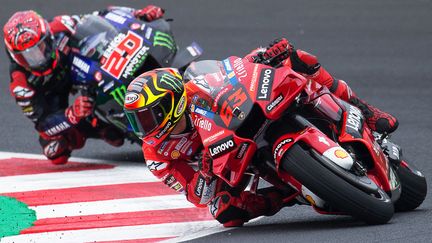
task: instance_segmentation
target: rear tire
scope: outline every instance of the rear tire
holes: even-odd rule
[[[419,175],[415,173],[408,168],[400,165],[396,172],[400,180],[401,185],[402,189],[401,196],[395,204],[395,210],[400,212],[403,211],[410,211],[415,209],[421,205],[425,198],[427,193],[427,185],[425,177],[423,175]]]
[[[355,217],[364,221],[369,224],[383,224],[389,221],[392,217],[394,213],[394,207],[389,197],[383,190],[379,189],[379,197],[367,194],[335,174],[324,166],[318,161],[307,151],[297,144],[294,144],[287,152],[283,158],[281,166],[285,170],[311,191],[331,205]]]

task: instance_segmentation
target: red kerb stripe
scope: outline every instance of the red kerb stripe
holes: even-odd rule
[[[55,189],[33,191],[9,193],[2,194],[2,195],[12,197],[25,203],[30,206],[35,206],[57,204],[81,202],[86,202],[104,200],[119,199],[140,197],[144,197],[179,194],[161,182],[147,182],[145,183],[131,183],[107,185],[95,186],[88,186],[75,188]]]
[[[24,175],[46,173],[64,172],[73,171],[95,170],[100,169],[110,169],[115,167],[114,165],[106,164],[84,163],[73,162],[69,162],[64,165],[53,165],[50,161],[41,159],[14,158],[7,159],[0,159],[0,176],[9,176]]]
[[[143,225],[167,223],[201,221],[213,219],[207,208],[186,208],[182,209],[158,210],[121,213],[78,216],[41,219],[36,221],[33,226],[20,232],[21,234],[25,234],[57,231],[76,230],[96,228],[117,227],[124,226]]]

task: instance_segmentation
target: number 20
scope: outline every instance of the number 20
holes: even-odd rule
[[[101,68],[116,78],[119,79],[119,78],[127,64],[129,59],[133,57],[139,50],[143,43],[143,39],[138,35],[130,31],[125,37],[115,48],[111,54],[105,62]]]

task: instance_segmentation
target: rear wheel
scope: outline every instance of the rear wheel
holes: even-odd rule
[[[399,199],[395,204],[395,211],[409,211],[414,209],[421,205],[425,198],[427,193],[427,185],[425,177],[418,171],[413,168],[413,169],[408,168],[401,165],[396,171],[397,174],[400,180],[401,185],[402,189],[401,195]]]
[[[299,144],[294,144],[287,152],[284,157],[281,166],[284,169],[306,187],[329,204],[351,215],[364,221],[369,224],[382,224],[388,222],[392,217],[394,213],[394,207],[388,195],[381,189],[377,189],[376,193],[367,193],[338,176],[326,167],[319,161],[312,156],[310,152],[304,149]]]

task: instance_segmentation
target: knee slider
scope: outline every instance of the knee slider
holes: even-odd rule
[[[40,138],[40,142],[42,146],[43,150],[43,154],[49,159],[52,160],[57,158],[61,156],[68,156],[70,155],[70,151],[68,150],[68,146],[67,142],[64,137],[61,137],[57,139],[53,140],[46,140],[41,137]]]

